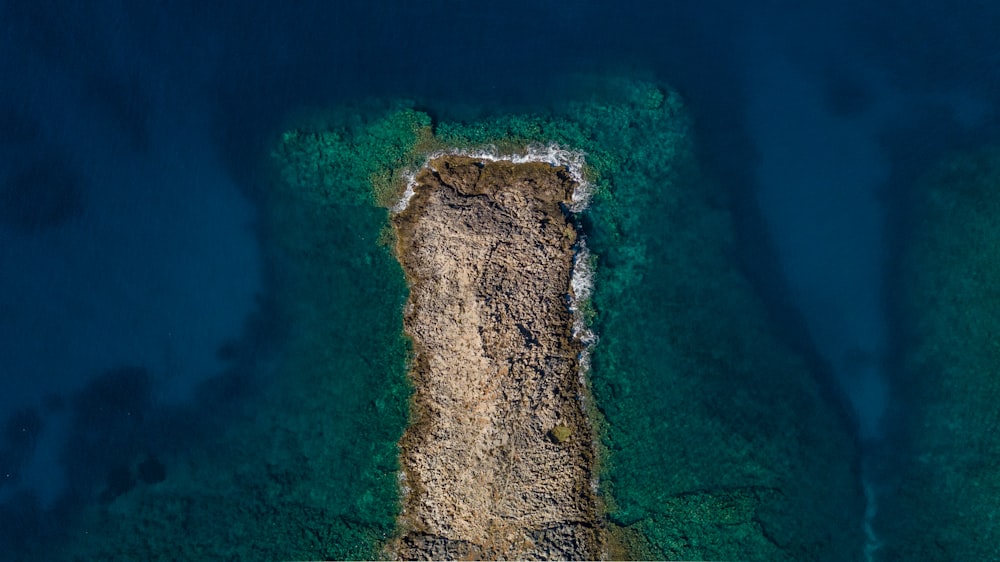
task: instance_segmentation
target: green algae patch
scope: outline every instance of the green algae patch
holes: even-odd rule
[[[548,434],[551,440],[557,443],[564,443],[569,440],[573,433],[573,429],[568,426],[562,424],[558,424],[551,429]]]
[[[995,146],[949,157],[935,165],[918,183],[911,233],[898,276],[897,306],[905,335],[901,343],[902,359],[893,375],[901,407],[901,448],[880,500],[880,514],[875,524],[887,559],[997,559],[1000,555],[1000,438],[1000,228],[1000,147]]]

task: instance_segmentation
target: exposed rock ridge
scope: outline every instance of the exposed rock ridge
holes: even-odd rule
[[[415,387],[414,422],[401,440],[401,462],[406,488],[399,535],[388,547],[390,555],[400,558],[591,559],[601,557],[601,536],[596,518],[597,500],[591,485],[594,460],[592,430],[581,405],[582,385],[577,368],[583,345],[572,337],[572,318],[567,301],[577,232],[562,209],[570,200],[575,183],[566,169],[535,162],[490,161],[460,156],[445,156],[432,160],[416,177],[415,194],[407,208],[392,217],[398,238],[397,254],[412,287],[404,322],[416,355],[410,372]]]

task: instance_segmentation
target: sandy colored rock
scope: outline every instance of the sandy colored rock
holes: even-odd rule
[[[415,387],[414,420],[401,441],[401,462],[406,488],[399,536],[388,545],[389,555],[404,559],[448,558],[589,559],[600,558],[601,544],[593,482],[593,431],[580,404],[584,390],[577,367],[583,345],[572,336],[568,299],[576,232],[563,210],[576,184],[566,169],[542,163],[497,162],[448,155],[432,161],[417,175],[415,195],[406,209],[392,217],[398,237],[397,253],[412,287],[404,327],[414,343],[415,358],[411,373]]]

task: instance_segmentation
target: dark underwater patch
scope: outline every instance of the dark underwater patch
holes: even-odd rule
[[[870,89],[864,82],[862,78],[840,67],[828,68],[825,77],[825,103],[828,110],[834,115],[840,117],[854,117],[863,113],[873,104],[873,95]]]
[[[149,455],[137,466],[136,473],[139,480],[146,484],[156,484],[165,480],[167,473],[165,465],[154,455]]]
[[[66,163],[59,160],[36,160],[21,168],[7,178],[0,189],[0,222],[20,232],[31,233],[58,228],[80,217],[85,209],[85,189],[83,177]]]
[[[37,140],[40,134],[40,128],[37,120],[18,110],[13,107],[7,106],[5,107],[0,107],[0,144],[21,145],[31,143]]]
[[[24,453],[32,450],[37,439],[44,427],[44,422],[36,410],[32,408],[26,408],[17,411],[10,415],[4,428],[4,445],[11,450]]]
[[[117,76],[104,72],[99,72],[85,78],[85,94],[88,99],[103,111],[108,120],[116,125],[127,137],[132,147],[138,150],[147,150],[152,142],[152,133],[150,129],[150,118],[153,113],[153,104],[138,75],[132,74]]]

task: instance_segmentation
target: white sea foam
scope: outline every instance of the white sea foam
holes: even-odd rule
[[[576,184],[567,209],[574,213],[580,213],[589,206],[594,186],[586,179],[584,172],[585,152],[568,149],[555,143],[529,145],[524,152],[513,154],[502,153],[492,145],[473,150],[455,149],[435,151],[426,156],[420,168],[429,167],[432,160],[445,156],[455,155],[490,161],[510,161],[514,163],[543,162],[555,166],[564,166]],[[585,317],[579,306],[590,299],[593,286],[593,269],[591,256],[585,240],[582,236],[576,244],[570,285],[569,306],[573,316],[573,335],[586,346],[580,358],[580,368],[582,378],[589,371],[590,359],[590,348],[597,342],[597,337],[587,326]],[[405,210],[415,193],[416,183],[416,170],[407,170],[403,175],[406,186],[401,198],[391,209],[394,214]]]
[[[494,146],[471,150],[443,150],[428,154],[419,169],[430,166],[431,161],[442,156],[455,155],[490,161],[510,161],[515,163],[544,162],[554,166],[565,166],[576,185],[567,208],[572,213],[582,213],[589,205],[594,187],[586,178],[584,172],[585,156],[583,152],[567,149],[555,143],[546,145],[529,145],[525,152],[516,154],[503,154]],[[589,388],[588,376],[591,369],[591,350],[598,340],[597,336],[587,325],[587,319],[580,307],[589,300],[593,291],[594,275],[593,260],[585,239],[582,235],[575,244],[568,302],[573,319],[572,334],[584,347],[578,358],[578,376],[582,388]],[[416,170],[410,170],[403,173],[406,186],[401,198],[391,209],[394,214],[405,210],[415,193],[416,181]],[[589,412],[587,393],[581,392],[578,397],[584,412]],[[589,483],[596,494],[599,487],[598,476],[595,472]],[[400,482],[404,495],[411,492],[401,471]],[[596,456],[598,446],[596,440],[593,445]]]
[[[493,145],[473,150],[457,149],[436,151],[427,155],[420,168],[429,167],[432,160],[445,156],[455,155],[490,161],[510,161],[514,163],[543,162],[555,166],[564,166],[576,184],[567,208],[574,213],[580,213],[589,206],[593,187],[584,175],[585,153],[563,147],[555,143],[529,145],[524,152],[513,154],[503,154]],[[576,244],[570,285],[569,306],[573,316],[573,335],[586,346],[580,358],[581,376],[585,376],[590,364],[589,356],[591,346],[597,341],[597,337],[587,326],[585,317],[579,306],[590,299],[593,286],[593,271],[591,255],[583,237]],[[393,213],[404,211],[415,194],[416,182],[416,171],[411,170],[404,173],[406,187],[401,198],[392,208]]]
[[[591,367],[590,357],[592,348],[598,340],[597,336],[587,325],[587,319],[581,307],[589,301],[593,290],[594,276],[592,257],[586,243],[585,238],[581,237],[576,244],[570,283],[570,292],[568,296],[569,308],[572,314],[573,320],[572,332],[574,337],[585,346],[578,357],[578,375],[582,389],[588,387],[588,377]],[[586,412],[586,396],[581,394],[580,398]]]
[[[589,376],[591,369],[591,350],[598,340],[597,336],[587,325],[587,319],[581,307],[590,300],[593,291],[594,279],[593,259],[585,240],[581,235],[575,247],[568,300],[573,319],[572,335],[584,346],[578,357],[577,375],[581,389],[590,389]],[[578,396],[581,407],[589,419],[591,409],[588,403],[591,395],[588,391],[581,391]],[[595,495],[599,494],[599,475],[595,472],[591,477],[590,486]],[[595,458],[601,456],[597,439],[591,444]]]
[[[866,503],[863,525],[863,531],[865,535],[864,558],[865,562],[873,562],[876,558],[876,552],[881,548],[882,544],[875,531],[873,526],[873,522],[877,514],[877,491],[870,472],[869,461],[864,461],[862,469],[862,481]]]
[[[586,180],[583,170],[585,163],[585,154],[580,151],[571,150],[554,143],[545,145],[537,144],[528,146],[524,152],[515,154],[503,154],[493,145],[473,150],[456,149],[436,151],[427,155],[420,168],[428,167],[431,160],[444,156],[455,155],[491,161],[510,161],[514,163],[544,162],[554,166],[565,166],[576,184],[568,209],[573,212],[582,212],[589,204],[593,186]],[[403,178],[406,182],[406,187],[401,198],[392,208],[392,212],[397,213],[404,210],[415,193],[416,179],[416,171],[404,171]]]
[[[391,209],[393,213],[397,213],[406,209],[410,201],[415,194],[414,188],[415,186],[415,178],[416,174],[412,170],[403,172],[403,178],[407,184],[401,198]]]
[[[580,308],[582,304],[589,300],[593,291],[594,274],[591,254],[586,244],[585,238],[581,237],[576,245],[570,284],[569,307],[573,315],[573,335],[588,347],[596,342],[597,337],[587,326],[583,312]]]

